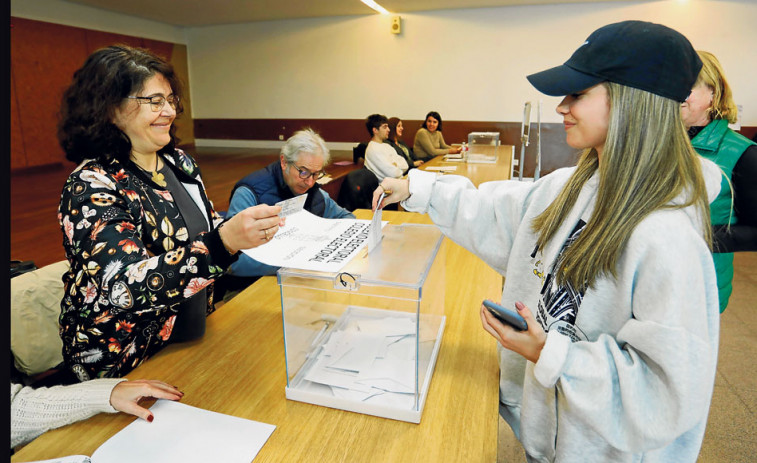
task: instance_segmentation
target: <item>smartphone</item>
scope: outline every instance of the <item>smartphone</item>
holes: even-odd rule
[[[506,308],[490,300],[486,299],[482,303],[493,316],[503,323],[513,327],[515,330],[524,331],[528,329],[527,323],[523,317],[515,311]]]

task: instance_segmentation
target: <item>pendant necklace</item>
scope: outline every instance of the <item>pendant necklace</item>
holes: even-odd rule
[[[163,174],[158,172],[159,157],[160,156],[156,154],[156,164],[155,169],[152,173],[151,180],[155,183],[162,187],[166,187],[167,183]]]
[[[156,184],[162,187],[166,187],[167,183],[163,174],[158,172],[159,160],[159,155],[156,154],[156,162],[155,169],[152,171],[142,168],[138,163],[137,165],[141,170],[147,173],[151,173],[151,180]]]

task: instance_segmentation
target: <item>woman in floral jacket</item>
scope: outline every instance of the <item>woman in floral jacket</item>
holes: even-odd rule
[[[61,305],[60,328],[65,364],[79,382],[97,377],[122,377],[170,342],[196,339],[204,333],[205,316],[213,311],[212,284],[236,259],[238,251],[265,243],[278,231],[280,207],[262,205],[250,208],[224,223],[208,200],[197,163],[187,154],[176,148],[174,118],[181,113],[181,87],[170,64],[146,50],[114,45],[94,52],[76,73],[63,98],[58,137],[68,159],[79,164],[67,180],[62,193],[58,216],[64,235],[63,242],[70,269],[64,276],[65,293]]]

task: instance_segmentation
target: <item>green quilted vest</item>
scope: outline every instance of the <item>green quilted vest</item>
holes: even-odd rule
[[[732,195],[730,184],[733,169],[743,153],[753,142],[728,128],[728,122],[724,120],[714,120],[709,124],[691,140],[693,147],[703,157],[713,162],[720,167],[724,174],[721,183],[721,189],[719,195],[710,205],[710,217],[713,225],[736,224],[738,219],[731,213]],[[733,253],[722,253],[714,252],[713,257],[716,269],[721,313],[725,310],[732,291],[733,265]]]

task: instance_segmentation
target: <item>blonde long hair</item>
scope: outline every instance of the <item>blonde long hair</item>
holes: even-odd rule
[[[733,123],[737,122],[738,114],[738,110],[733,98],[731,88],[726,79],[723,69],[716,57],[711,53],[704,51],[697,51],[703,65],[696,82],[695,85],[703,84],[712,90],[713,94],[713,98],[711,106],[707,111],[709,120],[726,119],[729,123]]]
[[[533,220],[532,228],[538,236],[537,244],[541,249],[552,239],[572,208],[585,182],[599,169],[599,183],[595,209],[585,228],[575,242],[566,249],[556,273],[557,281],[561,284],[569,283],[580,289],[592,287],[600,276],[617,276],[617,265],[634,228],[651,213],[660,209],[695,206],[704,222],[704,239],[711,247],[711,230],[709,224],[709,202],[698,156],[691,146],[682,121],[678,102],[645,91],[606,81],[610,106],[609,126],[600,163],[595,149],[587,149],[581,155],[576,170],[558,196],[547,209]],[[680,195],[684,202],[670,203]]]

